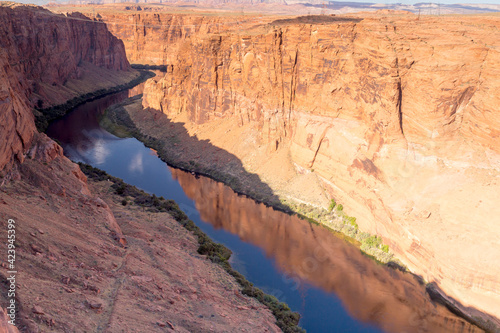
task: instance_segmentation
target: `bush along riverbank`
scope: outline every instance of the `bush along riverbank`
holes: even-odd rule
[[[351,217],[343,211],[343,206],[332,199],[328,210],[321,208],[284,199],[280,201],[270,201],[257,193],[246,191],[237,177],[229,175],[217,170],[201,166],[196,163],[190,163],[176,160],[165,148],[165,143],[158,139],[142,133],[136,126],[125,109],[127,105],[139,102],[142,96],[138,95],[111,106],[105,112],[100,123],[103,128],[120,137],[133,137],[142,142],[148,147],[157,151],[160,158],[169,165],[182,170],[199,174],[223,183],[237,193],[248,197],[267,206],[288,214],[295,214],[299,217],[310,222],[328,229],[344,240],[360,248],[361,252],[378,262],[406,272],[406,268],[390,251],[389,246],[384,244],[380,237],[359,230],[355,217]]]
[[[250,282],[241,274],[232,268],[228,261],[232,252],[223,245],[215,242],[208,237],[193,221],[189,220],[186,214],[180,209],[175,201],[166,199],[149,194],[133,186],[126,183],[121,179],[114,177],[99,169],[83,163],[79,163],[81,169],[88,178],[95,181],[110,181],[113,183],[112,187],[117,195],[123,197],[122,205],[133,203],[151,212],[167,212],[181,225],[195,235],[199,243],[198,253],[205,255],[214,263],[219,265],[234,278],[242,287],[242,293],[256,299],[271,310],[276,319],[277,326],[281,328],[285,333],[296,333],[305,332],[305,330],[298,326],[300,316],[298,313],[291,311],[287,304],[279,301],[276,297],[266,294]]]
[[[341,238],[358,247],[364,255],[368,256],[377,262],[402,271],[407,272],[406,266],[398,259],[394,255],[390,250],[388,244],[383,244],[383,239],[379,236],[370,234],[359,229],[356,218],[348,215],[344,212],[342,204],[337,204],[335,200],[331,199],[328,210],[322,208],[304,204],[298,204],[292,201],[282,200],[283,204],[289,207],[300,217],[310,222],[324,227],[335,233]]]
[[[87,93],[69,100],[66,103],[42,109],[35,108],[33,112],[35,116],[35,124],[39,132],[45,132],[50,122],[65,115],[68,112],[79,105],[96,99],[131,88],[145,81],[150,78],[156,76],[153,72],[142,69],[137,77],[127,83],[105,89],[100,89],[93,92]]]
[[[163,72],[167,72],[168,68],[168,65],[154,65],[136,64],[131,64],[131,66],[133,69],[140,70],[157,70]]]

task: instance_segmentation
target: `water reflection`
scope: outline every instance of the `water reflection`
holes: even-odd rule
[[[175,169],[171,168],[172,176],[178,180],[187,195],[195,201],[196,207],[204,221],[208,221],[215,227],[224,229],[238,235],[241,239],[265,250],[267,256],[273,257],[290,289],[300,289],[304,283],[309,283],[326,291],[335,293],[341,300],[351,315],[364,322],[371,322],[389,332],[480,332],[480,330],[452,314],[445,308],[432,302],[421,285],[412,276],[376,264],[370,259],[362,255],[359,250],[343,241],[321,226],[312,225],[301,219],[274,210],[247,198],[236,194],[229,188],[208,178],[200,177]]]
[[[59,120],[52,123],[47,130],[47,134],[51,137],[57,137],[59,141],[63,142],[74,147],[85,150],[91,149],[97,141],[90,138],[109,137],[106,132],[100,129],[99,120],[106,108],[116,103],[121,101],[129,96],[129,91],[121,92],[106,96],[84,104],[77,107],[79,112],[72,112],[71,116],[67,115],[63,117],[64,121]]]
[[[109,141],[121,140],[100,127],[99,123],[102,116],[106,109],[111,106],[122,101],[127,98],[142,94],[144,87],[144,82],[131,89],[105,96],[78,106],[75,110],[50,124],[46,132],[49,137],[56,138],[61,144],[65,150],[65,154],[74,160],[87,162],[91,159],[97,166],[105,164],[106,160],[110,156]],[[140,156],[136,156],[135,160],[131,161],[130,167],[132,171],[142,172],[142,160]],[[86,156],[88,151],[92,153],[93,157]]]
[[[138,152],[133,158],[130,163],[129,166],[129,171],[132,172],[138,172],[142,174],[144,171],[143,163],[143,159],[142,152]]]

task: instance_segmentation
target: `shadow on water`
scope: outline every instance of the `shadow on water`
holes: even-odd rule
[[[451,313],[443,306],[432,301],[423,286],[414,277],[378,264],[361,254],[359,249],[339,239],[326,229],[309,223],[296,217],[275,210],[235,192],[223,184],[207,178],[169,167],[140,142],[133,138],[120,139],[99,127],[99,120],[104,109],[128,94],[114,95],[83,105],[50,126],[48,134],[59,141],[71,159],[88,163],[148,192],[174,200],[201,229],[214,240],[222,243],[233,251],[232,265],[258,287],[288,304],[302,315],[300,325],[310,332],[442,332],[476,332],[480,330]],[[201,157],[219,162],[220,172],[247,173],[237,157],[189,134],[181,123],[173,123],[161,112],[153,110],[141,113],[150,129],[165,133],[160,142],[132,130],[141,140],[159,149],[166,160],[177,161],[185,169],[189,169]],[[271,190],[257,175],[247,174],[244,181],[235,185],[243,191],[249,188],[260,191],[272,199],[278,199]],[[116,120],[129,127],[131,120],[114,108]]]

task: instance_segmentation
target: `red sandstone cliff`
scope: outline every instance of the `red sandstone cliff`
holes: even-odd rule
[[[190,133],[238,156],[247,170],[255,172],[280,195],[323,205],[332,197],[345,206],[349,214],[356,216],[361,229],[381,235],[410,268],[430,282],[436,282],[450,295],[466,305],[500,317],[500,250],[498,220],[500,211],[495,199],[500,191],[500,118],[497,111],[500,100],[500,58],[499,19],[495,17],[418,18],[412,15],[366,16],[356,20],[316,24],[294,20],[274,22],[272,18],[192,16],[141,13],[124,16],[109,14],[103,16],[114,33],[124,39],[128,56],[132,62],[167,64],[169,69],[165,76],[152,79],[145,86],[143,106],[161,111],[173,121],[183,122]],[[319,186],[315,194],[308,191],[312,186]],[[204,156],[192,160],[204,164]],[[133,30],[123,22],[133,22]],[[223,171],[225,166],[222,160],[219,166]]]
[[[82,94],[128,81],[137,74],[130,71],[124,50],[123,43],[111,34],[103,23],[92,21],[81,14],[77,13],[66,16],[55,14],[40,7],[19,5],[12,3],[3,3],[0,7],[0,121],[2,128],[0,132],[0,175],[3,176],[15,160],[22,162],[26,151],[29,147],[35,129],[32,111],[34,107],[41,108],[61,104],[72,98]],[[109,78],[102,77],[101,72]]]
[[[34,121],[26,95],[23,92],[23,82],[19,74],[10,67],[5,49],[0,49],[0,122],[2,129],[0,132],[0,177],[5,175],[4,169],[10,169],[15,160],[22,162],[24,158],[24,154],[29,147],[34,132],[36,131]]]
[[[51,88],[62,86],[70,79],[81,77],[83,71],[79,67],[84,63],[88,63],[104,69],[121,70],[130,69],[124,51],[123,43],[110,33],[104,23],[89,18],[79,13],[75,13],[64,15],[53,13],[40,7],[30,6],[1,6],[0,11],[0,17],[3,23],[0,27],[1,37],[0,41],[2,48],[6,50],[11,67],[26,78],[29,90],[27,92],[32,103],[39,108],[49,106],[55,102],[51,100]]]

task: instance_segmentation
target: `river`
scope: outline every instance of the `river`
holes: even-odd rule
[[[85,162],[144,190],[166,198],[175,200],[188,216],[211,238],[232,250],[231,264],[257,287],[285,302],[302,316],[300,325],[309,332],[477,332],[477,329],[451,313],[443,306],[432,302],[421,284],[410,274],[405,274],[376,263],[362,254],[359,249],[338,238],[327,229],[272,209],[233,192],[229,187],[205,177],[198,176],[170,167],[158,158],[155,152],[133,138],[118,138],[99,127],[99,118],[107,107],[137,93],[140,89],[126,91],[111,95],[83,104],[49,126],[47,134],[62,144],[66,156],[75,161]]]

